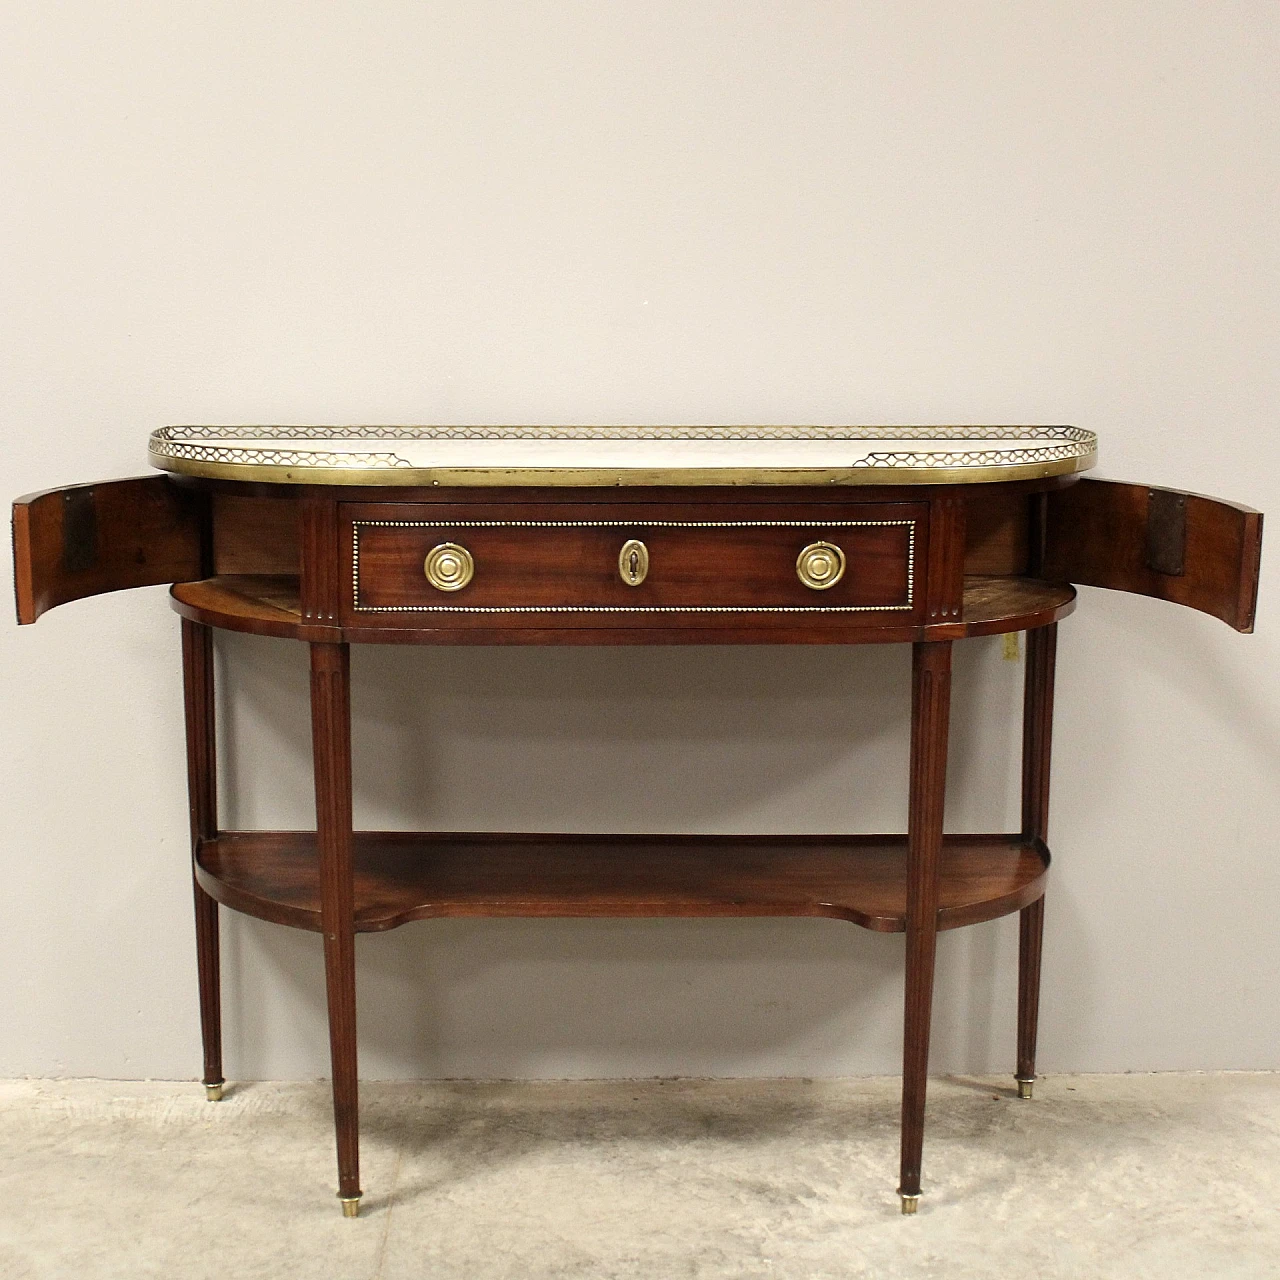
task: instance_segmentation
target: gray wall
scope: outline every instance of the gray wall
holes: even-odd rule
[[[1277,508],[1277,6],[1260,3],[638,3],[10,4],[0,73],[5,135],[1,493],[142,472],[145,430],[168,422],[1074,422],[1100,431],[1104,475],[1180,486]],[[1280,624],[1270,556],[1255,638],[1161,603],[1086,591],[1062,638],[1042,1047],[1045,1070],[1280,1067],[1276,959]],[[357,818],[367,825],[684,831],[892,829],[904,823],[908,654],[892,649],[359,651],[356,656]],[[0,622],[3,901],[0,1074],[191,1077],[199,1063],[185,817],[177,621],[154,589],[69,606],[25,631]],[[362,1062],[366,1075],[843,1074],[897,1070],[903,943],[830,922],[475,922],[424,923],[359,942]],[[219,639],[228,822],[310,823],[304,652],[286,642]],[[319,940],[230,915],[223,928],[229,1076],[307,1077],[327,1071]],[[1020,666],[980,639],[959,646],[949,821],[955,830],[1015,823]],[[1017,925],[1008,919],[942,939],[934,1065],[958,1072],[1012,1068]]]

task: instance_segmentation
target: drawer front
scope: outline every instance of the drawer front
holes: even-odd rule
[[[352,555],[344,622],[354,626],[567,627],[726,626],[794,621],[808,613],[848,625],[883,619],[911,623],[922,611],[926,505],[886,503],[793,508],[755,507],[473,507],[385,504],[344,506],[344,534]],[[427,575],[430,558],[437,585]]]

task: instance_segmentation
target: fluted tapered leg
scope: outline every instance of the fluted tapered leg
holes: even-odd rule
[[[212,632],[210,628],[184,619],[181,625],[182,640],[188,782],[199,1000],[204,1062],[203,1080],[209,1100],[221,1099],[223,1086],[220,1004],[220,960],[218,903],[203,890],[195,876],[195,866],[202,842],[216,838],[218,826],[216,796],[216,732]]]
[[[1024,701],[1022,827],[1025,837],[1047,842],[1057,623],[1028,632]],[[1044,913],[1043,896],[1020,911],[1020,927],[1017,1052],[1016,1077],[1021,1098],[1031,1098],[1035,1073]]]
[[[900,1194],[904,1213],[915,1212],[919,1197],[937,928],[939,868],[942,842],[950,704],[951,642],[917,642],[913,647],[912,720],[908,837],[905,1005]]]
[[[346,1215],[355,1217],[360,1197],[358,1139],[358,1089],[355,998],[349,647],[344,644],[311,644],[311,699],[322,922],[332,1069],[332,1082],[340,1194]]]

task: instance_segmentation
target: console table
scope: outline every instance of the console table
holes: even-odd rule
[[[45,491],[16,501],[13,526],[18,621],[29,624],[50,607],[97,593],[166,582],[181,618],[192,856],[205,1088],[211,1101],[222,1097],[218,904],[323,936],[340,1198],[348,1217],[359,1208],[355,934],[439,916],[826,916],[906,936],[900,1195],[904,1214],[918,1207],[936,933],[1020,912],[1016,1078],[1021,1098],[1032,1098],[1040,978],[1056,632],[1082,583],[1164,598],[1252,630],[1263,518],[1249,508],[1181,492],[1080,477],[1096,461],[1095,435],[1074,427],[168,427],[151,435],[150,460],[166,474]],[[353,832],[348,647],[353,643],[498,645],[889,643],[913,645],[909,807],[905,835],[796,837],[587,836]],[[297,639],[309,646],[316,805],[315,832],[226,831],[218,825],[212,629]],[[1027,631],[1021,829],[1008,834],[943,834],[952,643],[965,637]]]

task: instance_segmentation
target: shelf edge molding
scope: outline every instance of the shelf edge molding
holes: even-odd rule
[[[714,917],[821,917],[846,920],[876,932],[902,932],[906,915],[906,837],[897,835],[817,836],[627,836],[475,833],[357,832],[353,841],[356,931],[381,932],[418,919],[453,917],[593,918]],[[278,924],[320,931],[319,865],[314,832],[223,832],[199,845],[195,873],[205,891],[225,906]],[[1043,895],[1050,856],[1042,840],[1011,834],[945,836],[938,927],[947,930],[1019,911]]]
[[[706,630],[693,622],[681,627],[645,628],[565,622],[572,614],[521,615],[529,620],[492,628],[452,628],[446,625],[389,628],[373,625],[345,626],[309,621],[302,616],[298,577],[261,575],[224,575],[199,581],[176,583],[171,590],[172,608],[187,620],[221,629],[314,642],[422,644],[655,644],[742,643],[734,629]],[[755,632],[753,643],[883,643],[954,639],[1033,629],[1059,621],[1075,610],[1076,592],[1070,584],[1007,576],[976,575],[965,577],[963,612],[958,620],[919,626],[884,619],[815,626],[812,619]]]

